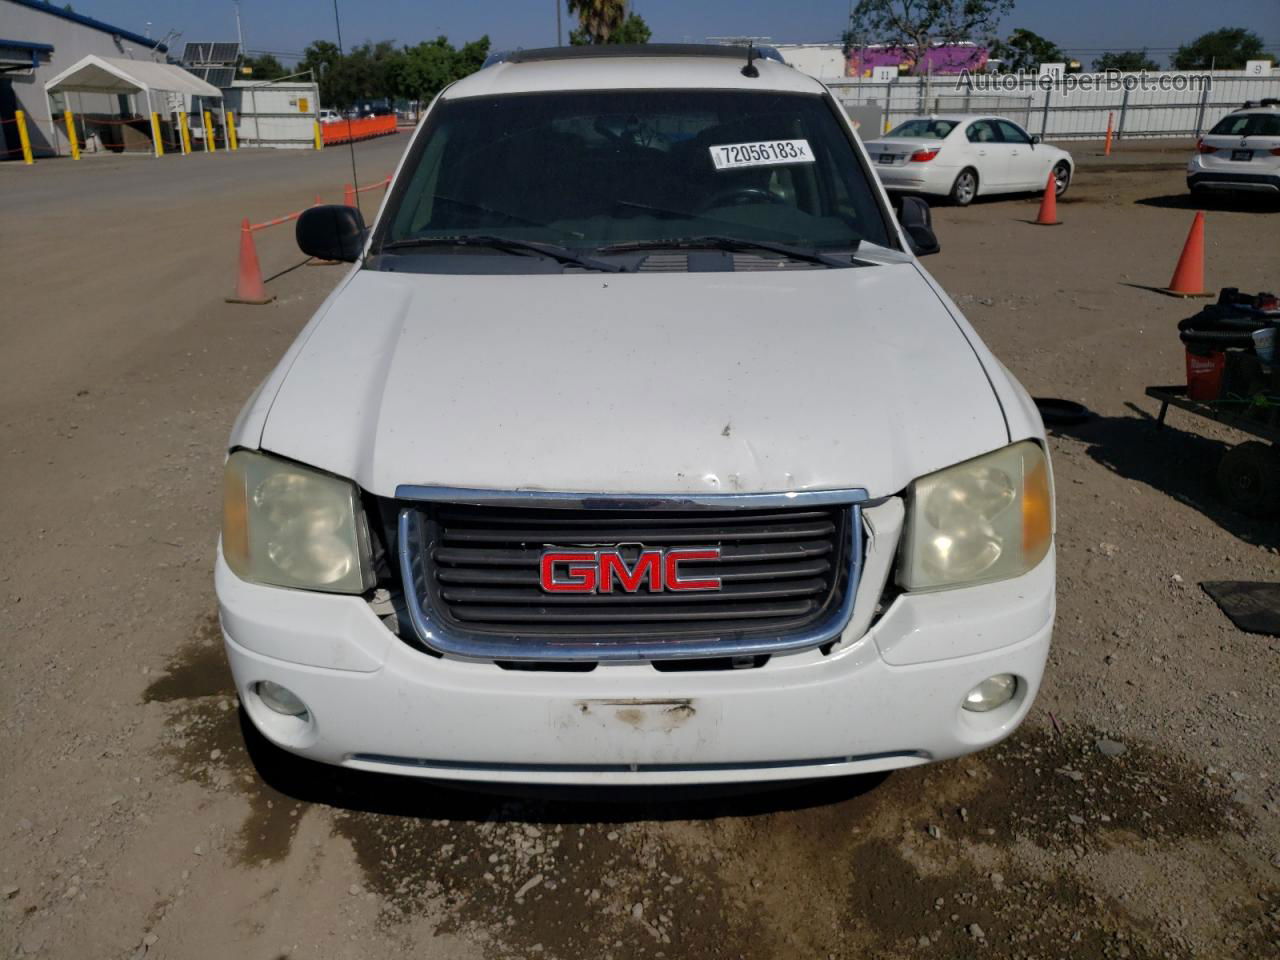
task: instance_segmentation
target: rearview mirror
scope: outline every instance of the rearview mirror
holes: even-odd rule
[[[366,229],[361,213],[357,208],[344,205],[321,205],[307,208],[298,219],[295,232],[296,241],[303,254],[323,260],[353,262],[359,259],[364,245]]]
[[[1040,143],[1041,139],[1040,135],[1031,135],[1031,143],[1033,146]]]
[[[897,212],[898,220],[906,236],[912,251],[916,256],[925,256],[940,252],[940,244],[933,230],[930,208],[925,200],[914,196],[902,196]]]

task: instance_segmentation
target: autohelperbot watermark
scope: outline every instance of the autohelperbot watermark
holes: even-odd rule
[[[1129,73],[1113,69],[1098,73],[1071,74],[1048,71],[1037,74],[1027,73],[972,73],[966,69],[957,76],[955,90],[967,93],[1012,93],[1036,91],[1059,92],[1065,97],[1075,92],[1105,91],[1110,92],[1131,91],[1186,92],[1199,92],[1212,90],[1212,76],[1206,73],[1162,72],[1143,72]]]

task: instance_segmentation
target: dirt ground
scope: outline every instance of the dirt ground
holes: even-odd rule
[[[976,756],[890,775],[729,797],[652,793],[608,802],[541,795],[505,798],[284,763],[242,730],[218,635],[211,578],[225,437],[241,404],[340,275],[337,267],[300,266],[288,226],[260,234],[260,253],[278,299],[268,307],[230,306],[239,218],[264,219],[340,193],[351,163],[340,150],[1,165],[0,447],[5,491],[0,528],[0,948],[4,955],[68,958],[484,958],[1249,958],[1280,957],[1279,640],[1237,631],[1198,586],[1205,579],[1280,579],[1280,525],[1254,522],[1221,506],[1211,487],[1215,460],[1241,436],[1174,411],[1159,433],[1143,387],[1182,379],[1176,322],[1197,307],[1150,291],[1168,281],[1192,217],[1180,165],[1188,144],[1128,147],[1106,160],[1092,144],[1072,144],[1081,166],[1054,228],[1033,226],[1035,198],[1005,199],[934,211],[944,251],[925,262],[1031,393],[1081,400],[1097,416],[1052,438],[1059,508],[1059,618],[1046,684],[1026,726],[1003,745]],[[1280,287],[1280,212],[1218,202],[1208,212],[1208,283],[1253,291]],[[360,173],[371,182],[392,168],[404,138],[361,145]]]

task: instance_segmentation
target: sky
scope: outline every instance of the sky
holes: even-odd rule
[[[1280,55],[1280,0],[1019,0],[1000,28],[1003,35],[1015,28],[1027,28],[1050,39],[1087,66],[1100,51],[1148,48],[1153,58],[1164,65],[1173,49],[1203,33],[1226,26],[1242,26],[1261,34],[1272,52]],[[471,0],[400,2],[396,0],[338,0],[345,45],[385,39],[409,45],[444,34],[456,45],[488,33],[494,49],[555,45],[557,5],[559,1],[565,33],[570,22],[561,0]],[[838,41],[846,22],[851,0],[633,0],[632,8],[647,20],[655,41],[700,42],[711,36],[767,36],[777,43]],[[159,39],[173,30],[181,32],[180,42],[236,40],[234,0],[73,0],[74,10]],[[335,39],[332,0],[241,0],[240,9],[247,49],[297,55],[312,39]]]

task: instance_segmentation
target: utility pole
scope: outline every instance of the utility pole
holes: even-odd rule
[[[244,44],[240,12],[241,14],[241,7],[240,0],[233,0],[237,30],[237,39],[241,54],[244,55]]]
[[[556,47],[562,46],[561,6],[561,0],[554,0],[556,15]]]

